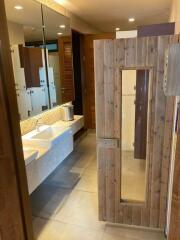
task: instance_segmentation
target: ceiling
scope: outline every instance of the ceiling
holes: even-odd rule
[[[98,29],[104,32],[109,32],[113,31],[116,27],[120,27],[122,31],[123,30],[135,29],[139,26],[142,25],[160,23],[169,21],[170,10],[171,6],[171,0],[53,0],[58,2],[72,12],[80,17],[87,22],[94,26]],[[133,23],[129,23],[127,19],[133,17],[137,20]]]
[[[43,37],[42,30],[42,22],[41,9],[41,5],[33,0],[5,0],[5,3],[6,13],[8,21],[22,25],[23,30],[25,38],[25,41],[42,41]],[[46,39],[49,40],[54,40],[58,38],[57,33],[61,31],[63,36],[70,35],[70,19],[44,6],[43,8],[46,33]],[[23,10],[18,11],[13,8],[17,5],[23,6]],[[61,25],[65,25],[67,27],[64,29],[60,29],[59,26]]]

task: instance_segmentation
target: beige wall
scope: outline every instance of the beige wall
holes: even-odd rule
[[[172,22],[176,22],[176,31],[175,29],[176,34],[179,34],[180,32],[180,0],[172,0],[172,5],[171,14],[170,21]]]
[[[8,21],[8,28],[10,43],[11,45],[16,44],[24,44],[25,40],[24,39],[23,26],[19,24],[18,24]]]
[[[80,32],[85,33],[97,33],[101,32],[93,26],[92,26],[69,11],[59,4],[51,0],[36,0],[36,1],[41,3],[53,9],[61,14],[70,18],[71,26],[71,28]]]

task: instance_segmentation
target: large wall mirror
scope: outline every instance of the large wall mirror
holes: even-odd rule
[[[73,79],[72,48],[72,40],[70,24],[70,19],[60,14],[45,6],[43,6],[43,14],[45,39],[45,43],[47,51],[47,64],[49,84],[50,88],[51,103],[51,107],[74,100],[74,83]]]
[[[72,57],[71,46],[71,32],[69,19],[46,7],[45,7],[33,0],[19,0],[18,2],[15,0],[6,0],[5,2],[11,51],[17,98],[20,120],[24,120],[28,118],[36,115],[56,106],[73,100],[74,96]]]
[[[122,113],[121,152],[122,165],[121,180],[121,195],[122,201],[139,202],[145,202],[146,196],[146,187],[148,155],[148,133],[149,111],[150,89],[150,83],[149,70],[122,70]]]

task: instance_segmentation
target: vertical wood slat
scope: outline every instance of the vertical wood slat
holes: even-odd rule
[[[175,98],[173,97],[167,97],[166,100],[166,106],[165,123],[164,138],[163,149],[162,164],[162,168],[161,173],[162,171],[161,180],[161,184],[160,203],[160,210],[159,225],[161,228],[165,225],[166,221],[166,217],[165,219],[167,208],[168,188],[169,178],[170,160],[171,156],[171,152],[173,133],[174,110]],[[170,44],[179,42],[178,41],[178,35],[174,35],[176,36],[170,36]]]
[[[115,40],[115,58],[116,68],[123,67],[125,67],[125,40],[123,39],[117,39],[119,40]]]
[[[104,78],[104,86],[105,98],[104,102],[105,106],[105,137],[109,138],[113,138],[114,136],[114,120],[115,122],[114,115],[114,67],[114,46],[113,41],[109,40],[104,42],[104,64],[105,70],[104,68],[105,73]],[[115,186],[114,182],[115,174],[115,154],[114,156],[115,149],[103,149],[106,153],[107,168],[106,187],[107,185],[106,192],[106,209],[107,219],[109,219],[109,221],[114,222],[115,220]]]
[[[166,37],[158,37],[158,56],[157,65],[156,80],[157,78],[156,84],[155,107],[156,110],[155,113],[154,138],[153,143],[153,155],[152,157],[153,161],[152,170],[151,193],[150,217],[150,226],[152,227],[156,227],[156,229],[159,225],[160,203],[161,171],[162,157],[163,145],[165,121],[165,117],[166,99],[163,90],[164,65],[164,61],[165,59],[164,54],[169,42],[169,36],[164,36]]]
[[[115,43],[117,43],[115,40],[114,45],[114,63],[115,67],[114,72],[115,70],[114,81],[115,81],[114,88],[114,120],[114,137],[118,139],[119,139],[119,149],[116,149],[115,154],[115,222],[118,222],[119,218],[119,205],[120,201],[121,185],[121,156],[120,152],[121,146],[120,140],[121,132],[121,96],[122,91],[121,87],[122,75],[119,69],[118,62],[117,64],[118,60],[120,64],[123,64],[122,58],[118,59],[116,54],[118,49],[119,49],[120,53],[119,51],[120,56],[124,55],[124,49],[123,45],[122,48],[121,52],[119,48],[120,46]],[[122,44],[124,42],[120,41],[121,45]]]
[[[137,38],[128,38],[130,39],[125,39],[125,67],[134,67],[136,64],[136,55],[137,51],[136,50],[136,46]]]
[[[171,156],[171,152],[173,133],[173,125],[174,107],[175,98],[173,97],[167,97],[166,104],[166,112],[165,123],[164,138],[163,149],[162,164],[162,168],[161,173],[162,171],[161,179],[161,183],[160,202],[160,210],[159,225],[162,229],[163,226],[165,226],[166,220],[164,216],[166,215],[167,206],[167,202],[169,177],[170,161]]]
[[[180,232],[180,183],[179,179],[180,171],[180,113],[179,111],[178,118],[178,128],[177,137],[176,148],[174,168],[173,187],[172,194],[171,209],[170,224],[169,231],[168,240],[179,240]]]
[[[97,41],[93,44],[95,44],[95,50],[96,48],[95,57],[95,66],[98,66],[98,71],[95,71],[95,80],[96,78],[95,85],[96,83],[95,90],[96,112],[96,119],[97,127],[96,132],[98,137],[105,137],[105,108],[103,102],[104,104],[104,60],[104,43]],[[105,159],[104,150],[100,148],[97,148],[98,168],[98,191],[99,213],[99,220],[106,221],[106,161]]]
[[[144,67],[146,62],[147,62],[147,53],[148,49],[147,44],[148,38],[137,38],[136,56],[137,57],[136,62],[136,66],[139,67]]]
[[[148,145],[148,150],[149,154],[147,157],[148,164],[146,166],[147,183],[146,184],[146,196],[147,194],[146,201],[146,206],[142,208],[141,213],[141,225],[144,226],[149,226],[150,222],[150,202],[151,188],[152,168],[152,159],[153,139],[153,134],[154,124],[155,118],[154,120],[155,110],[155,99],[156,79],[156,74],[155,76],[157,57],[157,38],[155,37],[149,37],[151,38],[147,38],[147,49],[146,66],[154,67],[153,68],[151,72],[151,76],[150,76],[152,80],[150,84],[151,84],[151,89],[150,94],[151,94],[150,98],[149,109],[149,125],[151,126],[148,126],[149,130]]]
[[[129,205],[123,207],[123,221],[125,224],[132,225],[133,224],[133,220],[132,215],[133,207],[131,206],[127,206]]]

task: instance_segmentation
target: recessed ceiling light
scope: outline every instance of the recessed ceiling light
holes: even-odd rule
[[[118,27],[114,30],[119,31],[121,29]]]
[[[58,32],[57,35],[62,35],[64,33]]]
[[[135,18],[129,18],[129,22],[134,22],[135,20]]]
[[[17,5],[13,7],[17,10],[22,10],[24,8],[22,6],[18,5]]]
[[[66,26],[62,24],[63,25],[58,26],[61,28],[66,28]]]

